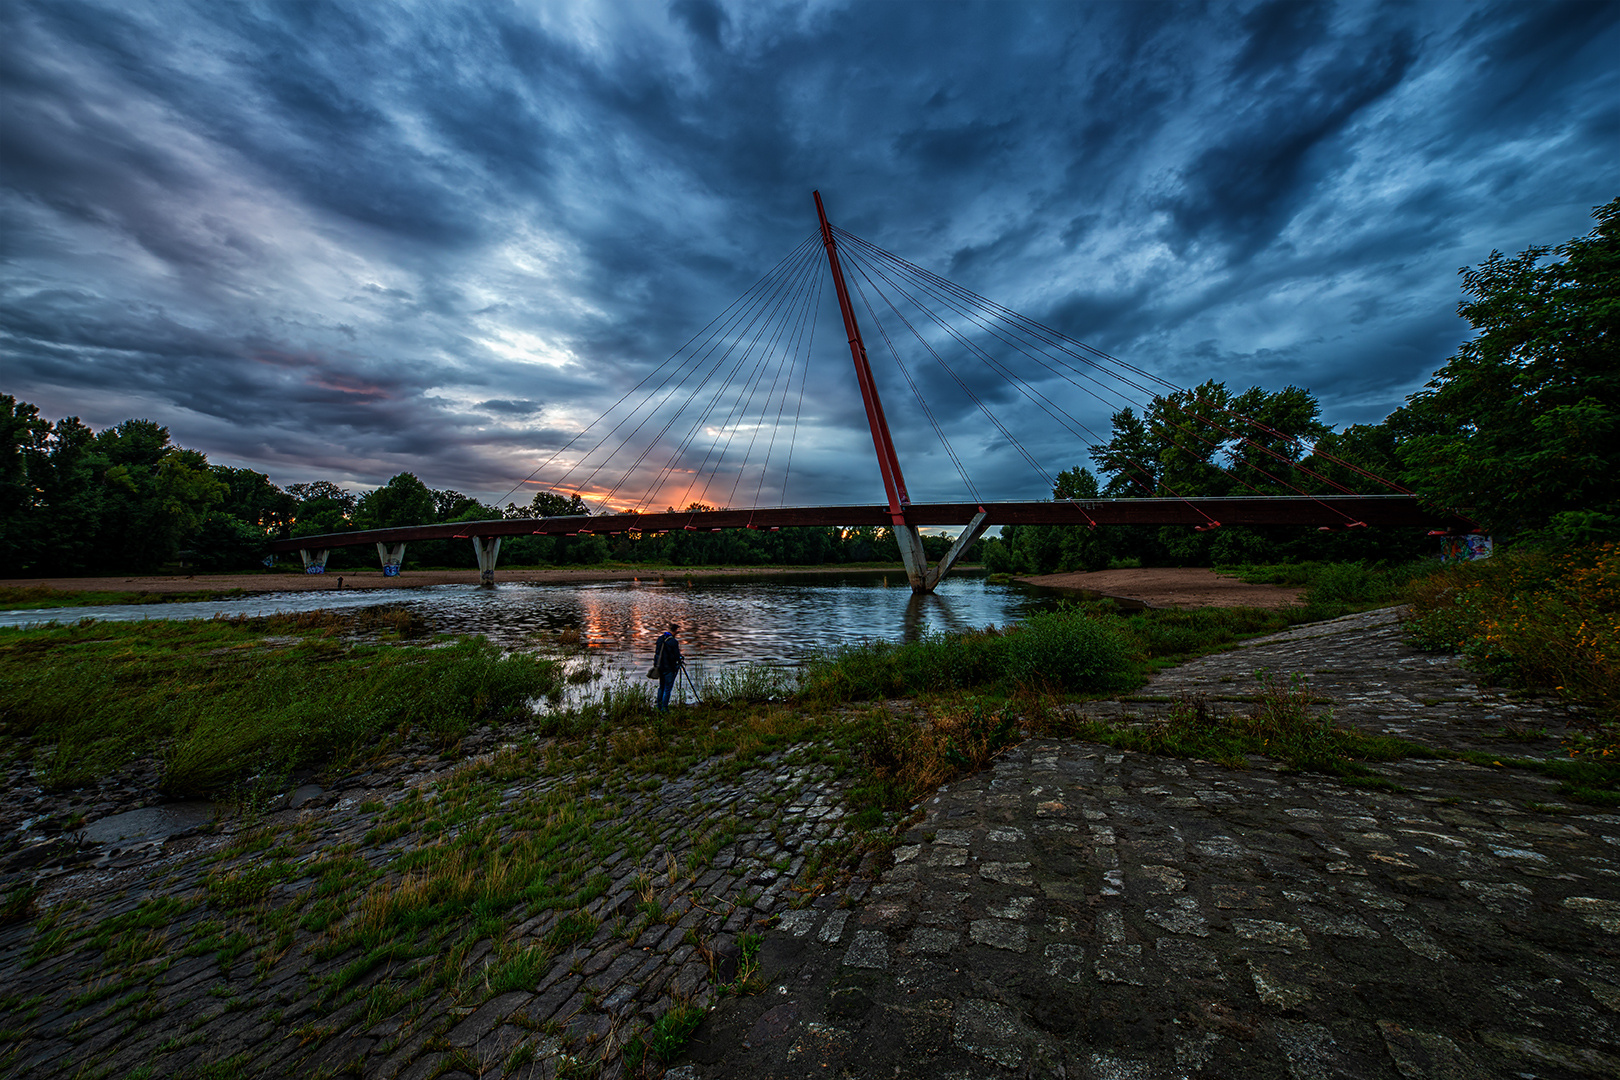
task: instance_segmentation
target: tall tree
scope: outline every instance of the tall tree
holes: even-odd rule
[[[36,407],[7,395],[0,395],[0,563],[16,569],[26,553],[31,553],[37,528],[37,508],[47,463],[48,442],[52,426],[40,416]]]
[[[588,515],[590,511],[583,498],[577,493],[569,497],[550,491],[540,491],[535,493],[530,505],[533,516],[539,517]]]
[[[347,530],[353,527],[350,517],[358,501],[357,496],[330,481],[321,480],[290,485],[286,491],[297,500],[292,532],[294,536],[316,535]]]
[[[1461,269],[1467,297],[1457,308],[1477,332],[1388,423],[1403,437],[1397,449],[1419,493],[1438,505],[1468,513],[1491,531],[1505,535],[1547,529],[1575,540],[1611,536],[1620,526],[1620,242],[1619,198],[1594,210],[1597,228],[1556,248],[1532,247],[1511,258],[1495,251],[1478,267]],[[1546,262],[1550,249],[1562,259]]]
[[[1234,397],[1222,382],[1211,380],[1197,387],[1154,398],[1141,418],[1129,408],[1113,415],[1110,442],[1090,447],[1091,458],[1109,478],[1104,492],[1111,497],[1189,497],[1246,494],[1253,488],[1285,494],[1280,484],[1306,488],[1304,477],[1294,466],[1312,445],[1331,431],[1319,421],[1319,403],[1310,392],[1292,385],[1273,392],[1255,386]]]
[[[353,516],[354,523],[361,528],[389,528],[427,523],[434,520],[436,509],[434,495],[421,480],[412,473],[406,472],[394,476],[386,484],[359,497]]]

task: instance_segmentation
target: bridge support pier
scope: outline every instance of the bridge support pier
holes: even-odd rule
[[[376,545],[384,577],[395,577],[399,574],[403,561],[406,546],[404,542],[393,545],[388,545],[379,541]]]
[[[494,575],[502,537],[487,537],[471,536],[471,540],[474,546],[479,566],[481,587],[494,588],[495,584]]]
[[[307,574],[323,574],[329,555],[329,549],[300,549],[299,554]]]
[[[932,593],[940,582],[962,555],[989,527],[987,512],[981,509],[957,537],[952,546],[935,567],[929,568],[918,527],[907,525],[893,527],[913,592],[917,594]]]

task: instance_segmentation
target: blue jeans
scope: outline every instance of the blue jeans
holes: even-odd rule
[[[660,672],[659,685],[657,696],[657,708],[661,711],[667,711],[671,692],[678,676],[678,670]]]

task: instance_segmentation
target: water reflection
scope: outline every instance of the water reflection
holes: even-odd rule
[[[659,579],[550,584],[504,583],[491,591],[468,584],[367,592],[285,593],[201,603],[115,606],[0,613],[0,625],[18,625],[50,619],[210,618],[216,614],[249,616],[330,608],[348,609],[384,603],[402,605],[426,616],[437,630],[481,634],[514,648],[533,647],[537,634],[577,630],[597,665],[629,674],[645,671],[657,633],[672,621],[680,625],[683,647],[696,674],[733,664],[795,665],[817,649],[873,638],[912,641],[935,631],[957,632],[1015,621],[1057,602],[1053,594],[966,577],[949,578],[934,595],[916,596],[899,577],[891,582],[883,574],[789,575],[743,579],[689,579],[671,574]]]

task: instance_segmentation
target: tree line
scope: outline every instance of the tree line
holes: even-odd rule
[[[1333,430],[1320,422],[1316,397],[1293,385],[1271,393],[1256,386],[1237,394],[1218,381],[1155,398],[1142,416],[1127,409],[1113,415],[1109,442],[1089,448],[1097,473],[1079,465],[1058,476],[1053,498],[1224,496],[1277,487],[1271,475],[1310,495],[1331,493],[1334,481],[1362,493],[1373,493],[1368,473],[1412,491],[1433,508],[1464,513],[1500,543],[1576,544],[1614,539],[1620,528],[1620,198],[1594,209],[1595,229],[1556,248],[1534,246],[1513,257],[1494,250],[1481,265],[1462,269],[1464,297],[1457,309],[1475,331],[1429,382],[1382,422]],[[983,556],[991,568],[1026,573],[1100,569],[1120,558],[1138,558],[1146,565],[1196,565],[1334,560],[1398,560],[1434,553],[1434,543],[1418,531],[1223,527],[1202,533],[1181,527],[1008,527]]]
[[[431,523],[588,514],[581,496],[538,491],[527,505],[490,506],[454,490],[434,490],[408,471],[369,492],[354,493],[327,479],[278,487],[265,473],[209,463],[204,453],[174,445],[167,429],[149,420],[133,419],[96,432],[73,416],[51,423],[31,404],[0,394],[0,558],[9,576],[57,576],[152,572],[180,566],[206,571],[249,570],[265,566],[270,539]],[[575,565],[617,560],[674,564],[818,565],[900,560],[898,548],[888,529],[866,527],[684,533],[656,536],[515,536],[503,540],[502,565]],[[477,562],[468,541],[448,539],[409,543],[407,565],[473,568]],[[327,564],[333,569],[377,566],[372,548],[334,548]],[[929,536],[924,547],[937,559],[951,541]]]
[[[1435,508],[1465,513],[1500,541],[1613,539],[1620,527],[1620,198],[1594,210],[1597,228],[1556,248],[1534,246],[1513,257],[1493,251],[1481,265],[1461,270],[1465,298],[1457,308],[1476,331],[1424,387],[1381,423],[1334,430],[1321,421],[1318,399],[1302,387],[1234,391],[1217,381],[1154,398],[1142,415],[1127,408],[1112,415],[1109,441],[1089,448],[1090,463],[1059,474],[1052,498],[1208,497],[1279,491],[1278,478],[1306,494],[1331,494],[1335,483],[1367,493],[1370,473],[1413,491]],[[71,416],[51,424],[26,402],[0,394],[0,558],[11,576],[147,572],[180,562],[204,570],[240,570],[261,565],[269,538],[439,522],[586,513],[583,499],[542,490],[525,506],[491,507],[453,490],[434,490],[407,472],[362,495],[325,480],[279,487],[261,472],[210,464],[203,453],[173,445],[166,427],[137,418],[97,432]],[[1405,559],[1434,551],[1420,531],[1223,527],[1202,533],[1182,527],[1015,526],[967,553],[995,569],[1029,573],[1101,568],[1126,557],[1152,566],[1352,559]],[[644,536],[513,537],[502,543],[504,565],[589,564],[610,560],[696,564],[793,565],[899,560],[889,529],[801,528]],[[411,543],[406,554],[411,565],[476,566],[470,543],[445,540]],[[368,548],[334,549],[332,568],[376,565]],[[929,556],[938,559],[950,541],[928,536]]]

